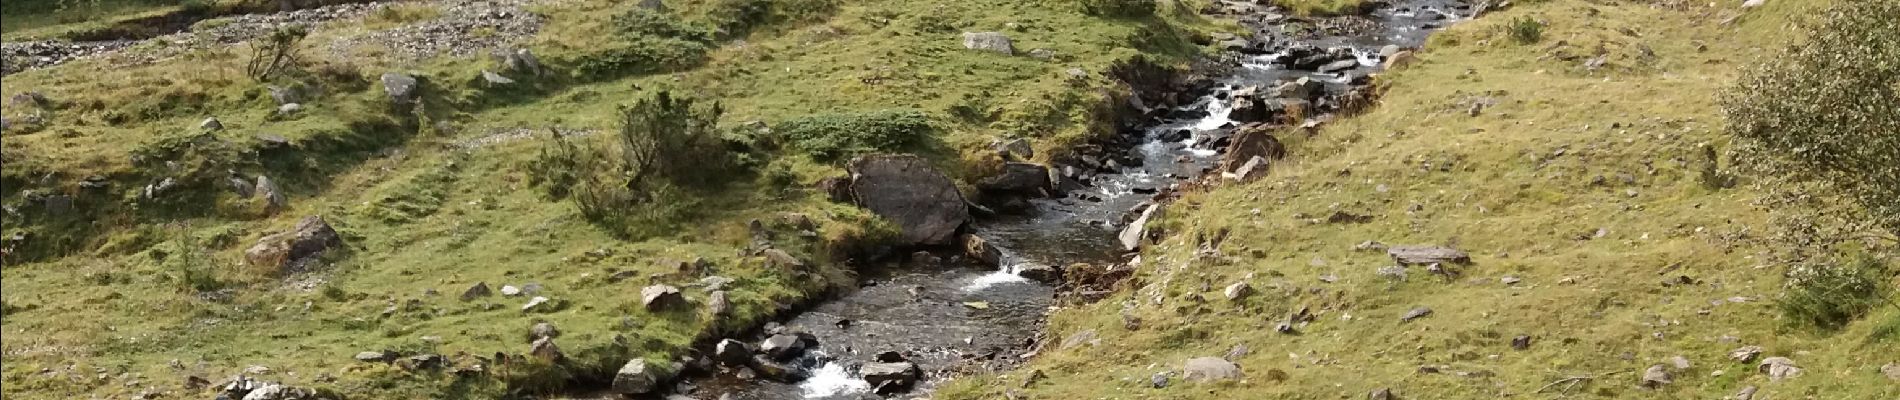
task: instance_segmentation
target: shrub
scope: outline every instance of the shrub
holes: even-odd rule
[[[1884,265],[1870,257],[1863,257],[1854,263],[1843,265],[1817,265],[1796,267],[1790,271],[1783,293],[1777,305],[1788,323],[1810,325],[1827,330],[1838,329],[1859,318],[1878,306],[1891,303],[1886,286],[1888,276]]]
[[[691,208],[680,206],[687,189],[707,189],[724,182],[736,171],[725,141],[719,136],[716,122],[722,111],[718,104],[703,105],[693,99],[676,97],[665,91],[620,108],[620,126],[614,137],[575,139],[556,134],[525,167],[531,183],[542,188],[555,198],[570,198],[585,217],[621,234],[632,234],[640,223],[662,223],[674,220]]]
[[[1889,16],[1900,15],[1900,3],[1885,1],[1847,2],[1826,12],[1819,25],[1811,28],[1806,42],[1793,45],[1771,59],[1745,71],[1743,78],[1721,98],[1721,105],[1729,121],[1729,131],[1786,160],[1790,174],[1829,183],[1863,205],[1875,224],[1900,234],[1900,167],[1900,127],[1900,62],[1900,27]]]
[[[1153,15],[1157,8],[1156,0],[1081,0],[1081,7],[1086,14],[1103,17],[1124,18],[1139,18]]]
[[[1510,21],[1506,28],[1511,38],[1518,43],[1526,45],[1536,43],[1540,41],[1545,27],[1543,23],[1529,17],[1518,17]]]
[[[288,25],[277,29],[268,37],[262,40],[253,41],[251,45],[252,51],[251,57],[246,66],[246,75],[256,81],[261,82],[269,81],[272,77],[288,69],[295,68],[299,65],[297,46],[308,34],[307,29],[299,25]]]
[[[923,143],[935,129],[927,115],[920,110],[883,110],[864,113],[825,114],[802,117],[782,122],[775,127],[775,131],[783,134],[793,147],[804,152],[816,160],[828,162],[867,153],[897,151],[912,148]]]

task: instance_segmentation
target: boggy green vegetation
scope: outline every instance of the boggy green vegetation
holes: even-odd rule
[[[1892,2],[1768,2],[1743,9],[1739,3],[1528,1],[1437,33],[1410,66],[1380,75],[1381,105],[1316,130],[1282,132],[1291,157],[1260,180],[1187,193],[1150,226],[1167,234],[1139,257],[1134,274],[1103,302],[1067,305],[1050,317],[1050,334],[1033,361],[1014,372],[960,378],[935,396],[947,399],[1031,398],[1214,399],[1295,398],[1450,399],[1489,398],[1757,398],[1886,399],[1900,397],[1900,309],[1895,300],[1896,231],[1891,228],[1893,145],[1894,63],[1882,59],[1896,50]],[[1469,264],[1394,267],[1384,245],[1444,245],[1469,253]],[[1187,372],[1203,356],[1238,366],[1237,378]]]
[[[152,61],[106,56],[6,76],[0,92],[7,100],[0,197],[5,206],[4,383],[6,398],[124,397],[150,392],[177,398],[208,396],[189,376],[217,382],[250,369],[261,380],[318,388],[346,398],[489,398],[558,391],[580,379],[599,378],[636,356],[665,366],[693,343],[753,326],[783,308],[853,282],[851,256],[894,231],[858,208],[828,202],[808,188],[852,156],[881,150],[924,153],[961,179],[973,178],[997,161],[988,146],[998,138],[1025,138],[1054,151],[1107,132],[1102,116],[1127,89],[1106,75],[1112,66],[1137,63],[1179,66],[1203,51],[1195,42],[1220,24],[1199,19],[1177,2],[1156,2],[1152,14],[1096,15],[1071,1],[665,1],[663,11],[639,8],[638,2],[570,1],[530,4],[540,32],[518,45],[536,54],[540,68],[484,54],[416,60],[351,40],[450,15],[450,7],[417,4],[309,26],[302,39],[193,49],[147,42],[127,51],[168,55]],[[296,270],[246,261],[247,249],[309,216],[322,216],[343,246]],[[57,22],[60,14],[8,14],[8,35],[54,37],[170,9],[156,2],[74,21],[14,30],[13,17]],[[562,362],[530,357],[525,332],[539,321],[559,326]],[[637,294],[648,282],[683,286],[689,307],[648,311]],[[375,352],[446,357],[441,371],[356,361],[353,355]],[[806,264],[789,268],[750,252],[752,220],[779,239],[772,244]],[[1015,55],[963,49],[959,34],[995,30],[1013,38]],[[711,293],[691,284],[711,275],[726,276],[731,310],[722,316],[703,309]],[[505,284],[533,294],[461,297],[479,282],[499,293]],[[413,89],[393,102],[389,76],[414,78]],[[535,295],[550,301],[523,310]],[[486,72],[515,82],[494,84]]]

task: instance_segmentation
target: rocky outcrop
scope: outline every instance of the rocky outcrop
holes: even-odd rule
[[[280,273],[288,274],[304,271],[309,264],[325,254],[344,245],[340,236],[320,215],[302,218],[293,230],[267,236],[261,239],[244,254],[249,265],[274,268]]]
[[[848,168],[852,175],[851,192],[855,202],[873,213],[893,222],[902,230],[901,243],[913,245],[935,245],[948,243],[970,216],[966,201],[953,182],[923,158],[912,155],[876,155],[861,157],[851,162]]]

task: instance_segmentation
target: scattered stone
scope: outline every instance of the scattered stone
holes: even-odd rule
[[[920,374],[920,370],[915,364],[908,362],[872,362],[863,364],[860,370],[863,379],[873,387],[875,392],[881,395],[888,395],[908,390],[917,380]]]
[[[312,389],[301,388],[278,384],[267,384],[259,388],[250,392],[242,397],[242,400],[306,400],[313,399],[316,394]]]
[[[288,103],[280,105],[277,109],[277,114],[280,116],[286,116],[295,114],[301,111],[303,107],[298,103]]]
[[[439,355],[431,354],[424,354],[403,358],[397,361],[397,365],[404,370],[415,371],[435,370],[444,366],[446,362],[445,358]]]
[[[1398,400],[1398,398],[1390,388],[1380,388],[1369,393],[1368,398],[1371,400]]]
[[[528,302],[521,307],[522,312],[543,312],[552,307],[549,305],[550,299],[546,297],[539,296],[535,296]]]
[[[1505,285],[1515,285],[1521,282],[1521,279],[1513,276],[1505,276],[1500,279],[1500,282]]]
[[[1255,291],[1252,287],[1245,282],[1237,282],[1226,287],[1223,292],[1226,298],[1230,300],[1239,300],[1250,295]]]
[[[293,230],[263,237],[244,254],[249,265],[274,267],[280,274],[292,274],[304,271],[309,263],[313,262],[326,253],[343,246],[342,238],[321,216],[309,216],[300,220]]]
[[[484,282],[479,282],[470,287],[461,294],[460,299],[464,301],[471,301],[478,298],[487,297],[493,294],[489,286]]]
[[[1760,346],[1744,346],[1731,351],[1728,356],[1731,359],[1737,362],[1751,362],[1764,351]]]
[[[1889,363],[1881,367],[1880,370],[1889,380],[1900,381],[1900,363]]]
[[[763,250],[760,254],[774,267],[792,269],[797,270],[805,268],[808,264],[789,253],[779,249],[773,248]]]
[[[1027,139],[1019,139],[998,140],[993,145],[997,152],[1007,161],[1025,162],[1033,159],[1035,154],[1033,146]]]
[[[962,35],[963,46],[967,49],[992,52],[1004,55],[1014,55],[1014,49],[1011,39],[999,32],[967,32]]]
[[[522,290],[515,286],[509,285],[505,285],[500,289],[500,293],[504,296],[517,296],[522,294]]]
[[[1388,255],[1401,265],[1450,264],[1466,264],[1470,263],[1469,255],[1462,251],[1446,247],[1430,246],[1392,246],[1387,249]]]
[[[269,94],[276,103],[280,105],[301,103],[302,99],[299,93],[295,89],[281,87],[274,85],[269,85],[267,88]]]
[[[669,285],[658,284],[642,288],[642,305],[648,312],[658,312],[676,308],[686,305],[686,299],[678,288]]]
[[[1416,319],[1431,315],[1434,311],[1427,307],[1417,307],[1408,311],[1401,316],[1401,322],[1409,322]]]
[[[1147,234],[1147,225],[1149,221],[1156,218],[1161,209],[1161,205],[1157,204],[1152,204],[1147,206],[1138,218],[1123,229],[1118,236],[1124,250],[1129,251],[1135,251],[1140,249],[1146,240]]]
[[[529,355],[545,362],[554,363],[563,359],[564,355],[557,345],[553,342],[553,338],[542,338],[534,341],[531,345]]]
[[[1532,340],[1532,336],[1528,335],[1518,335],[1511,340],[1511,348],[1518,350],[1526,350],[1531,346]]]
[[[947,243],[970,217],[967,202],[950,179],[924,159],[914,155],[877,155],[856,158],[848,167],[852,174],[851,191],[857,203],[876,214],[895,223],[903,231],[901,243],[913,245],[934,245]]]
[[[1675,371],[1682,371],[1690,369],[1693,365],[1691,361],[1685,357],[1680,355],[1669,358],[1670,364]]]
[[[393,103],[401,105],[413,103],[416,99],[418,86],[417,79],[409,75],[400,73],[391,72],[381,75],[380,80],[384,87],[386,93]]]
[[[1262,158],[1268,161],[1282,159],[1286,152],[1284,147],[1268,129],[1244,129],[1235,133],[1228,145],[1220,168],[1223,173],[1237,173],[1255,158]]]
[[[501,75],[484,69],[481,74],[485,82],[492,87],[511,85],[517,81]]]
[[[732,307],[727,292],[722,290],[714,291],[709,294],[706,308],[709,314],[715,316],[726,316],[730,314]]]
[[[1097,332],[1093,328],[1075,333],[1064,339],[1059,348],[1064,350],[1076,348],[1083,346],[1093,346],[1100,343]]]
[[[1415,53],[1411,51],[1400,51],[1386,58],[1381,67],[1386,70],[1399,70],[1415,64],[1419,61]]]
[[[552,324],[548,322],[538,322],[531,326],[529,333],[529,339],[532,341],[544,338],[558,338],[562,333]]]
[[[257,178],[254,191],[265,204],[264,207],[267,215],[273,215],[287,207],[287,197],[275,182],[266,176],[261,175]]]
[[[216,131],[224,129],[224,127],[218,119],[214,117],[208,117],[201,122],[200,127],[202,130],[211,131]]]
[[[1051,61],[1055,59],[1057,55],[1055,51],[1047,49],[1037,48],[1038,49],[1033,49],[1028,53],[1030,57],[1046,61]]]
[[[1192,382],[1207,382],[1231,380],[1237,380],[1242,377],[1242,373],[1238,365],[1226,360],[1216,357],[1200,357],[1187,360],[1183,367],[1183,378]]]
[[[355,355],[354,359],[360,362],[373,363],[384,363],[392,361],[397,355],[387,351],[364,351]]]
[[[751,351],[743,342],[731,339],[723,339],[714,346],[714,358],[721,364],[729,366],[735,366],[744,365],[754,357]]]
[[[1407,278],[1407,271],[1405,267],[1401,266],[1388,266],[1379,268],[1376,272],[1378,275],[1392,281],[1399,282],[1405,281]]]
[[[1800,375],[1802,373],[1802,369],[1796,366],[1794,360],[1784,357],[1769,357],[1761,361],[1757,366],[1759,371],[1768,375],[1772,381],[1778,381]]]
[[[1758,387],[1753,385],[1749,385],[1740,390],[1733,398],[1733,400],[1754,400],[1756,392],[1758,391]]]
[[[1647,368],[1641,376],[1641,386],[1651,389],[1657,389],[1672,382],[1672,377],[1665,366],[1660,364],[1656,364]]]
[[[1167,372],[1161,372],[1152,375],[1150,379],[1150,383],[1152,387],[1157,389],[1166,388],[1169,384],[1169,376]]]
[[[615,393],[635,395],[652,393],[661,379],[653,368],[649,368],[644,358],[634,358],[621,367],[616,373],[612,383],[612,389]]]
[[[985,191],[996,192],[1017,193],[1031,195],[1039,194],[1051,187],[1049,170],[1045,167],[1037,164],[1018,162],[1009,162],[1004,164],[1002,172],[997,175],[985,178],[977,182],[977,188]]]

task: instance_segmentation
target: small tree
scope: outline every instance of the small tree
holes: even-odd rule
[[[1792,173],[1832,184],[1866,208],[1868,217],[1888,231],[1900,233],[1900,93],[1900,26],[1892,17],[1900,14],[1900,1],[1850,1],[1829,10],[1819,24],[1810,29],[1807,40],[1746,71],[1739,83],[1722,97],[1721,103],[1732,133],[1787,161]]]
[[[307,36],[308,32],[302,25],[290,25],[278,28],[267,37],[251,42],[252,54],[246,68],[246,75],[257,82],[266,82],[279,73],[298,65],[299,61],[297,53],[298,44]]]

